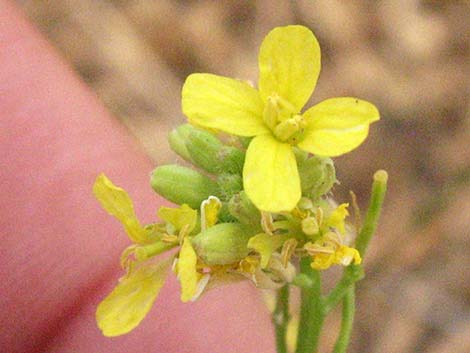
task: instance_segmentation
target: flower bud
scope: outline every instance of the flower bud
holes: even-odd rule
[[[195,165],[211,173],[215,174],[226,173],[241,174],[245,156],[243,152],[236,148],[222,144],[220,140],[212,134],[204,130],[192,127],[187,137],[186,146],[191,159]]]
[[[332,187],[336,181],[336,176],[333,161],[329,158],[325,158],[316,156],[312,156],[299,164],[299,173],[301,180],[302,195],[316,199],[327,193]]]
[[[224,172],[241,175],[242,173],[245,160],[245,153],[235,147],[229,146],[224,145],[219,152],[216,159],[220,162],[220,172]]]
[[[218,153],[223,146],[219,139],[209,132],[192,126],[190,128],[190,132],[187,137],[186,146],[191,159],[195,165],[211,173],[217,173],[220,167],[216,157]]]
[[[293,147],[293,149],[295,156],[297,164],[299,165],[307,160],[309,153],[296,147]]]
[[[243,189],[243,184],[241,175],[235,174],[224,173],[217,176],[217,182],[224,200],[228,200],[235,194],[239,192]]]
[[[233,215],[237,220],[243,224],[248,225],[256,229],[261,231],[261,216],[260,212],[251,201],[243,190],[239,193],[234,195],[230,200],[228,204],[228,208],[231,215]]]
[[[177,204],[186,204],[195,209],[199,209],[201,203],[210,196],[215,196],[220,197],[220,191],[216,182],[205,176],[191,169],[176,165],[167,165],[156,168],[151,175],[151,185],[154,190],[166,199]]]
[[[169,134],[168,140],[171,149],[188,162],[192,162],[191,158],[186,146],[186,141],[188,140],[188,136],[191,131],[193,127],[189,124],[183,124],[172,130]]]
[[[247,245],[249,239],[255,233],[247,227],[237,223],[219,223],[209,228],[192,238],[192,244],[198,256],[208,265],[224,265],[236,263],[246,257],[249,252]]]

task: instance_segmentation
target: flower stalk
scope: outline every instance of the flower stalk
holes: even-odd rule
[[[276,302],[276,306],[272,318],[275,329],[277,353],[287,353],[287,343],[286,339],[287,327],[290,319],[289,308],[289,285],[286,284],[278,290],[277,295]]]
[[[303,258],[300,262],[300,269],[301,273],[308,276],[311,280],[311,286],[301,288],[301,296],[300,319],[297,341],[296,353],[310,353],[318,351],[317,350],[321,331],[325,317],[325,313],[323,305],[323,301],[321,295],[321,276],[319,271],[312,269],[308,258]]]

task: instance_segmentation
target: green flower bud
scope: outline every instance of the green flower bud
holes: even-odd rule
[[[204,130],[193,127],[191,127],[191,130],[187,137],[186,146],[191,159],[195,165],[211,173],[215,174],[226,173],[241,174],[243,166],[245,155],[242,151],[234,147],[223,145],[219,139],[209,132]]]
[[[219,139],[207,131],[200,129],[191,126],[191,130],[186,141],[186,146],[193,162],[197,166],[213,174],[218,172],[220,167],[216,157],[218,153],[223,146]]]
[[[228,206],[230,213],[243,224],[248,225],[260,231],[261,231],[261,216],[260,212],[251,201],[243,190],[239,193],[234,195],[230,200]]]
[[[245,153],[237,148],[230,146],[226,146],[224,145],[221,149],[218,154],[217,159],[220,163],[220,171],[235,174],[241,175],[242,173],[245,160]]]
[[[248,241],[254,234],[253,230],[238,223],[219,223],[209,228],[192,238],[192,244],[199,257],[208,265],[224,265],[236,263],[246,257],[249,252],[247,245]]]
[[[217,182],[223,196],[223,200],[228,200],[235,194],[239,192],[243,189],[243,183],[241,175],[236,174],[222,173],[217,178]]]
[[[192,160],[186,146],[186,141],[188,140],[188,136],[191,131],[193,127],[189,124],[183,124],[172,130],[169,135],[168,139],[171,149],[188,162],[192,162]]]
[[[210,196],[214,196],[221,197],[219,188],[216,182],[205,176],[191,169],[176,165],[166,165],[157,168],[152,172],[151,179],[151,186],[156,192],[171,202],[178,204],[187,204],[194,209],[199,209],[201,203]]]
[[[293,148],[297,164],[299,165],[307,160],[309,153],[296,147]]]
[[[326,158],[315,156],[312,157],[304,161],[299,164],[299,173],[301,181],[302,195],[316,199],[327,193],[333,186],[336,181],[336,176],[333,162],[330,158]]]

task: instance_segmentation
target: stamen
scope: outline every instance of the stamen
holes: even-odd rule
[[[310,256],[313,256],[319,254],[333,254],[335,253],[335,249],[330,248],[318,245],[319,244],[316,244],[308,243],[304,245],[304,248]]]
[[[266,234],[272,235],[276,228],[273,223],[273,219],[271,214],[267,212],[261,212],[261,226],[263,230]]]
[[[280,110],[278,106],[277,101],[275,97],[270,96],[267,99],[263,114],[263,119],[266,125],[272,130],[274,129],[278,122],[278,117],[280,113]]]
[[[284,242],[281,252],[281,261],[282,265],[286,268],[288,264],[288,263],[293,255],[298,243],[297,239],[291,238]]]
[[[163,242],[170,243],[178,242],[178,236],[171,234],[167,234],[165,233],[161,235],[161,239]]]
[[[306,126],[306,122],[301,115],[294,115],[294,116],[283,121],[278,124],[274,129],[274,135],[282,141],[286,141],[298,132],[303,130]]]
[[[324,213],[322,208],[318,207],[316,213],[317,224],[318,223],[320,226],[323,223]]]

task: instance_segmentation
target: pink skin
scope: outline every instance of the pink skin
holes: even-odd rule
[[[94,312],[97,305],[113,287],[121,274],[117,258],[129,242],[119,224],[102,210],[92,195],[91,188],[96,175],[103,171],[117,184],[123,186],[136,202],[137,213],[143,221],[152,221],[157,207],[163,202],[149,188],[148,176],[153,166],[124,128],[108,114],[94,95],[77,77],[15,7],[7,0],[0,1],[0,215],[0,348],[9,352],[232,352],[273,352],[274,348],[269,315],[251,286],[247,284],[222,288],[209,292],[198,303],[182,304],[179,300],[179,286],[173,278],[167,282],[149,315],[133,333],[113,339],[103,337],[96,326]]]

